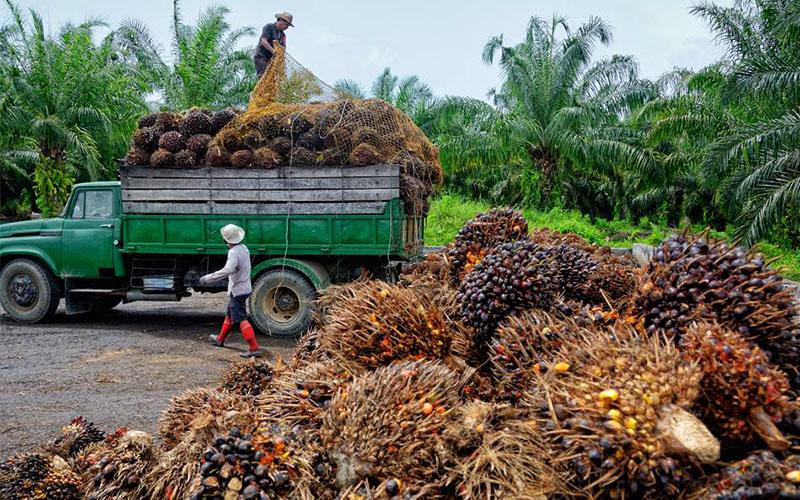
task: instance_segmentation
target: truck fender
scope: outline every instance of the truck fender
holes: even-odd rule
[[[325,290],[330,284],[330,276],[328,272],[322,265],[317,262],[303,259],[285,258],[273,258],[262,262],[255,266],[251,270],[251,277],[255,278],[264,271],[268,269],[279,268],[288,268],[298,272],[307,278],[317,291]]]
[[[29,247],[18,247],[10,246],[3,249],[3,251],[0,255],[0,268],[1,268],[10,261],[17,258],[31,258],[43,264],[52,272],[54,276],[59,277],[60,275],[52,258],[47,254],[36,249],[32,249]]]

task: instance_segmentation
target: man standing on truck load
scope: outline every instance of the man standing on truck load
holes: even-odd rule
[[[260,77],[267,68],[274,53],[274,44],[277,43],[283,47],[286,47],[286,36],[285,31],[289,26],[293,27],[292,21],[294,16],[287,12],[275,13],[276,22],[267,24],[263,28],[254,57],[257,74]]]
[[[241,353],[241,357],[260,357],[263,353],[256,340],[254,329],[247,319],[246,302],[252,291],[252,286],[250,278],[251,267],[249,249],[241,243],[246,233],[241,227],[229,224],[221,228],[220,232],[229,249],[225,266],[216,272],[202,276],[199,280],[200,285],[206,285],[211,282],[218,281],[224,278],[228,278],[228,291],[229,301],[225,318],[219,335],[210,335],[209,338],[216,347],[223,347],[225,339],[234,324],[238,324],[244,338],[249,346],[249,350]]]

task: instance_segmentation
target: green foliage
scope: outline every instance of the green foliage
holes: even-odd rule
[[[77,180],[93,180],[110,176],[115,170],[116,159],[124,155],[135,119],[145,108],[134,70],[118,58],[115,48],[107,39],[98,44],[93,41],[94,30],[103,25],[100,21],[90,20],[78,26],[67,24],[54,36],[46,35],[41,17],[32,9],[26,16],[15,3],[6,0],[6,6],[11,15],[9,23],[0,27],[0,79],[8,90],[0,99],[0,174],[1,192],[19,196],[24,192],[32,192],[34,185],[34,171],[37,166],[59,164],[73,172]],[[54,199],[44,191],[42,197],[50,203]]]
[[[71,174],[69,166],[64,162],[43,158],[34,168],[34,189],[36,196],[36,202],[43,217],[51,217],[56,215],[60,212],[69,196],[73,184],[75,180]]]
[[[160,93],[163,97],[163,107],[170,109],[187,109],[194,106],[216,108],[245,105],[257,80],[251,50],[239,47],[243,39],[256,35],[252,27],[232,28],[226,19],[230,9],[217,5],[209,7],[201,12],[195,25],[186,24],[182,17],[179,0],[173,0],[172,31],[172,62],[166,62],[162,57],[161,49],[152,37],[147,26],[135,20],[126,20],[111,38],[127,60],[134,64],[153,91]]]

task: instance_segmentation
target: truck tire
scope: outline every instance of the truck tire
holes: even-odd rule
[[[21,258],[13,260],[3,267],[0,273],[0,303],[5,311],[15,321],[21,323],[36,323],[51,317],[58,307],[62,290],[57,280],[47,268],[32,260]]]
[[[249,299],[250,315],[257,330],[264,334],[277,337],[294,338],[303,334],[311,324],[313,316],[313,306],[315,298],[315,288],[300,274],[290,269],[272,269],[262,274],[257,278]]]

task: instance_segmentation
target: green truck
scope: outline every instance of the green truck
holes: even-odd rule
[[[251,252],[253,289],[249,302],[251,319],[261,333],[278,336],[297,336],[307,329],[312,319],[315,295],[330,284],[346,282],[366,276],[394,279],[402,263],[422,254],[425,217],[406,215],[400,193],[400,170],[398,165],[377,165],[365,167],[283,167],[270,170],[215,168],[180,168],[120,167],[120,181],[76,184],[62,213],[56,218],[0,224],[0,302],[8,315],[17,322],[35,323],[53,315],[63,297],[67,314],[107,310],[125,301],[178,301],[192,293],[225,292],[226,282],[200,286],[199,277],[223,266],[227,250],[218,230],[230,222],[246,229],[245,243]]]

